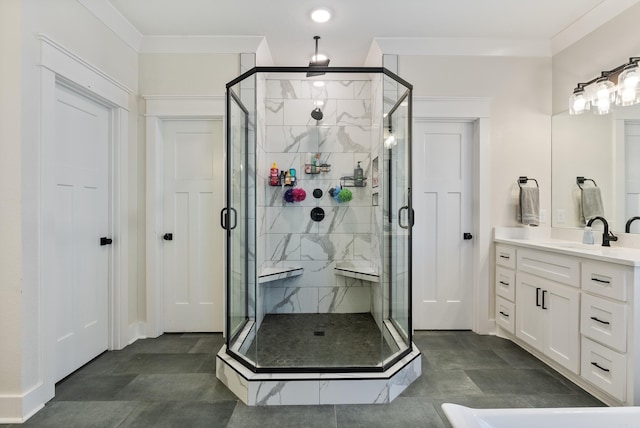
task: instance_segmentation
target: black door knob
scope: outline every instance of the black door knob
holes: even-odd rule
[[[463,239],[466,240],[471,240],[473,237],[471,233],[466,232],[464,233],[463,234]]]
[[[172,233],[166,233],[163,235],[163,239],[167,241],[172,241],[173,239],[173,237]]]
[[[101,237],[100,240],[100,246],[103,246],[112,244],[112,239],[105,237]]]

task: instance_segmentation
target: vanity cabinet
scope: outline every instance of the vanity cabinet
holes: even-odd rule
[[[548,250],[535,245],[509,244],[509,239],[496,242],[495,288],[496,296],[496,324],[500,334],[518,344],[606,403],[612,405],[640,405],[640,294],[633,289],[640,286],[640,265],[633,259],[600,258],[592,255],[595,251],[581,253],[564,250]]]

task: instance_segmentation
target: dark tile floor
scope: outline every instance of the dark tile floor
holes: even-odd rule
[[[275,368],[290,367],[302,368],[347,366],[356,367],[376,366],[393,353],[383,339],[381,331],[370,313],[346,313],[344,314],[267,314],[262,322],[257,334],[247,351],[246,355],[261,367]],[[358,340],[354,341],[355,336]]]
[[[56,385],[56,397],[22,426],[27,427],[227,427],[231,428],[270,427],[312,427],[325,428],[362,427],[450,427],[439,405],[447,401],[478,408],[502,407],[533,407],[602,406],[600,402],[510,342],[493,336],[481,336],[468,332],[416,332],[413,340],[422,351],[423,375],[392,403],[384,405],[246,407],[215,378],[215,354],[224,342],[220,334],[174,334],[138,341],[121,351],[107,352]]]

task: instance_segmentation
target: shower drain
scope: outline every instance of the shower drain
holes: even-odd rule
[[[325,336],[325,332],[323,331],[314,331],[314,336]]]

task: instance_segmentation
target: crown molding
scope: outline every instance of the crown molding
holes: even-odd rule
[[[551,57],[550,41],[541,39],[511,39],[489,38],[394,38],[378,37],[373,40],[383,54],[438,56],[489,56],[512,57]]]
[[[106,0],[77,0],[82,5],[108,28],[112,31],[122,40],[136,52],[139,52],[141,41],[143,36],[111,3]]]
[[[632,6],[636,4],[640,0],[605,0],[556,35],[551,40],[551,54],[555,55],[584,37]]]
[[[257,52],[265,40],[264,36],[143,36],[140,46],[139,53],[205,53],[224,54],[253,53]]]

